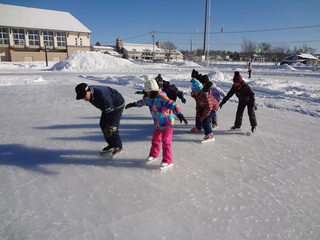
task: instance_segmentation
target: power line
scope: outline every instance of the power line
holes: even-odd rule
[[[224,31],[224,34],[233,34],[255,32],[263,32],[278,31],[291,30],[298,29],[315,28],[319,28],[320,26],[320,25],[312,25],[308,26],[290,27],[280,28],[266,29],[250,30],[232,31]],[[196,34],[193,32],[194,33],[186,32],[159,32],[159,31],[156,33],[161,34],[182,34],[180,35],[186,34],[190,35],[191,34]],[[221,31],[216,31],[218,32],[212,32],[209,34],[221,34]],[[203,33],[198,33],[201,34],[205,34]]]
[[[150,35],[150,33],[145,33],[140,35],[139,35],[131,37],[129,37],[122,40],[128,40],[142,37],[148,35]]]

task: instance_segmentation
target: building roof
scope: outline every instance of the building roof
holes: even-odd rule
[[[135,51],[138,52],[142,52],[148,50],[152,52],[153,50],[153,45],[151,44],[136,44],[128,43],[124,43],[123,46],[126,50],[131,52]],[[158,48],[155,44],[154,47],[155,52],[164,52],[164,50],[160,48]]]
[[[302,53],[298,54],[297,56],[304,59],[308,59],[317,60],[318,58],[310,54]]]
[[[310,54],[301,53],[296,55],[290,56],[288,57],[283,59],[282,62],[294,63],[295,62],[304,62],[306,60],[318,60],[318,58]]]
[[[38,29],[51,30],[70,31],[74,32],[93,33],[73,16],[70,13],[66,12],[49,10],[33,8],[17,6],[2,4],[0,4],[0,26]]]

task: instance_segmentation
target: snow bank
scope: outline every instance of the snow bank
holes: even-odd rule
[[[34,76],[32,75],[27,77],[23,76],[13,76],[2,78],[0,78],[0,86],[8,86],[33,85],[43,85],[47,83],[42,77],[43,76],[36,75]]]
[[[298,70],[293,67],[287,64],[283,64],[283,65],[278,66],[278,69],[288,70],[292,71],[296,71]]]
[[[118,58],[105,54],[97,52],[77,51],[71,55],[64,60],[57,63],[49,70],[68,71],[77,71],[100,72],[109,71],[116,72],[121,72],[126,71],[131,68],[136,68],[135,64],[129,61],[124,59]]]

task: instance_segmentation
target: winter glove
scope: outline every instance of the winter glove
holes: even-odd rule
[[[135,94],[144,94],[146,92],[143,90],[141,91],[136,91]]]
[[[177,116],[179,119],[181,124],[182,122],[183,121],[186,126],[188,123],[188,122],[185,118],[182,113],[178,113]]]
[[[221,109],[223,105],[222,101],[219,105],[220,109]]]
[[[137,105],[137,103],[135,102],[131,103],[130,103],[125,106],[125,109],[128,109],[132,107],[136,107]]]
[[[254,110],[257,111],[258,107],[257,109],[257,105],[254,105]]]
[[[184,105],[186,103],[186,99],[183,97],[179,100],[181,100]]]
[[[108,126],[103,129],[103,133],[105,138],[108,138],[112,136],[113,132],[117,130],[117,128],[112,126]]]
[[[205,118],[206,117],[201,116],[199,120],[201,121],[199,122],[203,122]]]

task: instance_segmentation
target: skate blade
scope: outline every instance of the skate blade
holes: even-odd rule
[[[200,142],[203,143],[214,142],[215,140],[215,138],[211,138],[213,139],[203,140]]]

